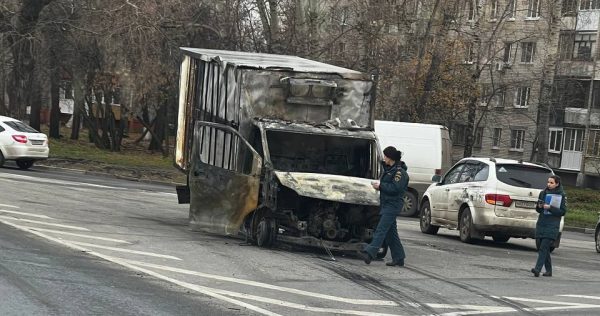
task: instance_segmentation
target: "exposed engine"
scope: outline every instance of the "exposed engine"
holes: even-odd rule
[[[337,212],[339,208],[339,203],[317,203],[309,213],[308,230],[309,234],[313,236],[331,240],[342,240],[348,235],[348,229],[344,229],[341,224],[337,215]]]

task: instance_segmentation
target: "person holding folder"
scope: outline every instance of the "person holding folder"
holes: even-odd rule
[[[567,211],[566,204],[566,197],[559,176],[553,175],[548,178],[547,186],[539,195],[538,203],[536,210],[539,214],[536,226],[536,231],[535,235],[538,246],[539,244],[538,257],[535,267],[530,270],[535,277],[539,277],[543,265],[546,272],[541,275],[551,277],[552,275],[552,266],[550,253],[550,249],[554,242],[558,237],[561,220]]]

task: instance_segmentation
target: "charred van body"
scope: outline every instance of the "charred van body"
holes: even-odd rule
[[[190,225],[193,229],[231,235],[244,234],[261,246],[268,246],[277,240],[308,245],[324,245],[338,249],[357,249],[371,238],[378,219],[379,195],[369,184],[379,173],[379,150],[376,137],[372,130],[372,108],[375,88],[370,76],[354,71],[293,56],[248,53],[188,48],[183,48],[184,58],[181,67],[179,111],[175,165],[187,174],[188,186],[177,187],[180,203],[190,202]]]

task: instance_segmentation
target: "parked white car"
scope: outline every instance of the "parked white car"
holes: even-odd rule
[[[470,242],[490,236],[497,242],[507,242],[511,237],[526,238],[534,238],[538,214],[535,209],[540,191],[546,187],[548,177],[554,174],[549,167],[514,160],[487,158],[464,158],[454,165],[442,178],[434,177],[436,182],[427,189],[421,202],[420,221],[421,232],[435,235],[440,227],[459,230],[461,242]],[[559,247],[560,236],[553,247]],[[564,218],[560,227],[561,234],[564,223]]]
[[[31,167],[36,160],[47,159],[49,154],[48,140],[46,135],[37,131],[28,125],[18,120],[8,117],[0,116],[0,168],[6,160],[15,160],[20,169],[27,169]]]

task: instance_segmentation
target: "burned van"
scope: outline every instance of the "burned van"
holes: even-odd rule
[[[184,56],[181,69],[179,110],[175,165],[187,174],[187,185],[177,188],[180,203],[190,203],[189,221],[192,229],[230,235],[242,234],[260,246],[271,246],[276,240],[305,245],[321,245],[336,249],[357,249],[370,240],[378,220],[379,193],[369,183],[378,177],[380,156],[372,118],[375,87],[370,76],[351,70],[293,56],[182,48]]]

